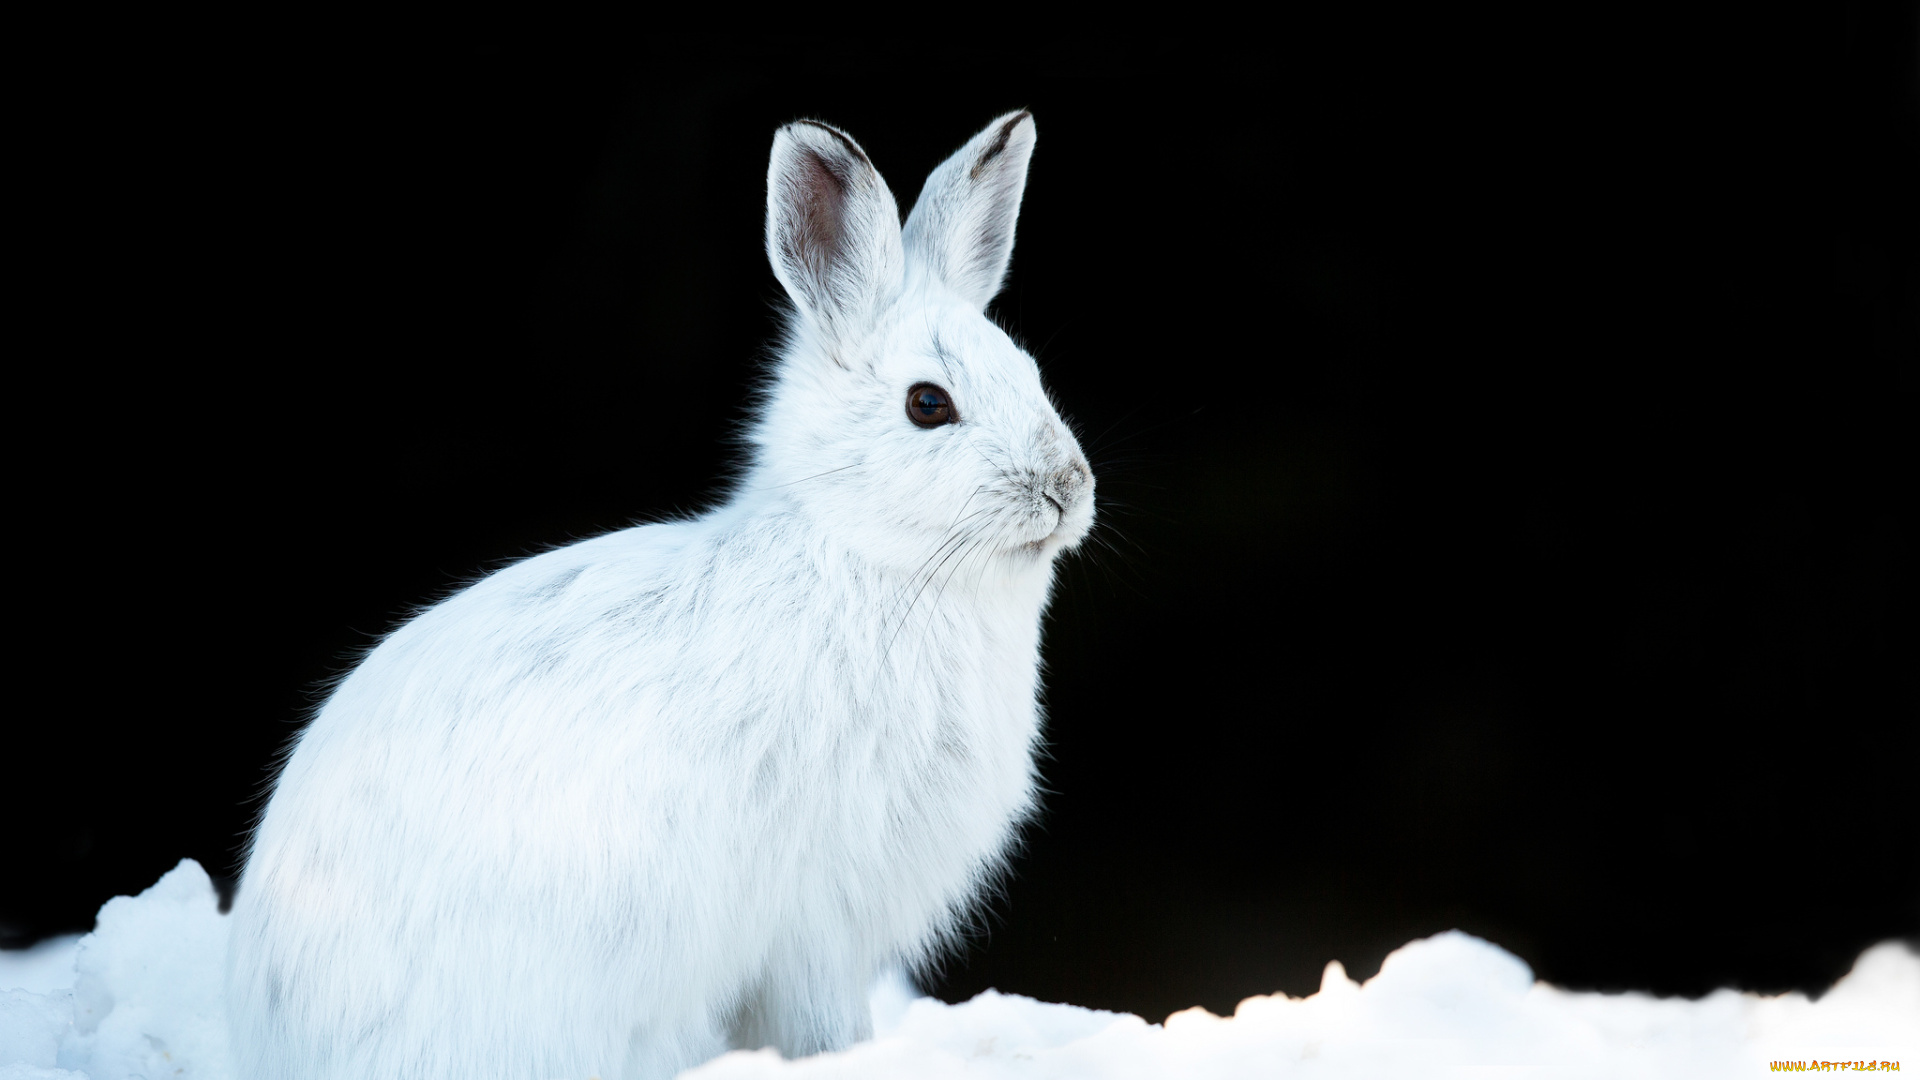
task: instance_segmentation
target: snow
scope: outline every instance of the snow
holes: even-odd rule
[[[70,942],[64,977],[48,986],[50,961],[39,948],[0,967],[0,984],[20,984],[17,972],[47,988],[43,993],[14,988],[0,1002],[0,1080],[46,1080],[82,1076],[98,1080],[173,1077],[219,1080],[229,1077],[221,997],[227,930],[212,883],[198,863],[186,859],[138,897],[116,897],[100,908],[94,932]]]
[[[1863,952],[1852,971],[1816,1002],[1798,993],[1768,998],[1722,990],[1697,1001],[1569,992],[1535,980],[1524,962],[1484,941],[1451,931],[1401,947],[1364,986],[1329,962],[1319,993],[1298,1000],[1281,995],[1248,998],[1227,1018],[1190,1008],[1153,1025],[1140,1018],[988,991],[959,1006],[917,997],[898,976],[880,981],[871,996],[877,1038],[843,1052],[786,1062],[770,1051],[730,1053],[682,1075],[687,1080],[898,1077],[1036,1078],[1259,1077],[1749,1077],[1769,1072],[1770,1061],[1898,1062],[1920,1068],[1920,957],[1894,942]],[[101,909],[94,933],[0,955],[0,994],[0,1080],[228,1078],[220,993],[226,930],[211,883],[199,865],[187,859],[138,897],[116,897]]]
[[[38,995],[54,991],[71,989],[75,978],[74,965],[76,947],[83,935],[72,934],[46,939],[26,949],[0,952],[0,989],[23,989]]]

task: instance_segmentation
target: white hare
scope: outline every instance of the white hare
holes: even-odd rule
[[[768,180],[767,252],[793,306],[780,355],[755,406],[748,463],[724,504],[696,518],[623,530],[515,563],[427,610],[388,636],[340,684],[295,745],[257,829],[234,908],[228,991],[237,1074],[253,1078],[663,1078],[731,1047],[774,1046],[790,1057],[844,1046],[870,1034],[865,989],[885,967],[924,964],[949,940],[1033,807],[1040,627],[1057,554],[1076,545],[1093,524],[1093,476],[1075,439],[1050,403],[1033,360],[982,314],[1008,265],[1036,127],[1024,111],[999,118],[934,171],[903,230],[892,193],[853,139],[823,123],[795,122],[775,134]]]

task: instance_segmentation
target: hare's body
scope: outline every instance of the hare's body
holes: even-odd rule
[[[796,513],[773,502],[690,523],[637,528],[532,558],[491,577],[406,625],[347,679],[287,767],[249,867],[235,946],[252,954],[241,996],[265,1002],[256,1036],[338,1076],[387,1076],[392,1052],[425,1053],[439,1075],[594,1075],[629,1057],[683,1066],[738,1042],[817,1050],[864,1036],[865,988],[882,965],[918,960],[965,903],[1031,802],[1038,619],[1046,569],[942,600],[941,617],[896,626],[909,581],[822,551]],[[260,913],[300,922],[293,952],[258,919]],[[736,625],[742,634],[687,636],[672,623]],[[474,985],[499,987],[455,1015],[442,1011]],[[854,658],[876,657],[899,629],[883,665],[863,671]],[[783,601],[801,581],[819,604]],[[428,1044],[394,1046],[401,1032]],[[555,1042],[570,1055],[543,1060]]]
[[[1055,555],[1091,523],[1091,478],[1026,359],[978,313],[985,300],[951,285],[956,272],[894,272],[856,325],[845,280],[790,281],[832,261],[780,260],[782,145],[792,170],[854,168],[838,133],[786,130],[776,143],[769,245],[800,310],[754,435],[758,453],[728,504],[696,520],[628,529],[510,566],[418,616],[383,642],[337,689],[295,748],[258,829],[234,912],[229,998],[240,1074],[252,1077],[663,1077],[732,1046],[774,1046],[791,1055],[842,1046],[867,1034],[866,988],[881,969],[929,960],[991,875],[1033,800],[1039,630]],[[954,385],[959,420],[938,428],[902,421],[899,393],[936,377]],[[1015,133],[1022,179],[1032,124],[1020,115],[975,139],[967,166],[995,161]],[[841,178],[839,221],[883,217]]]

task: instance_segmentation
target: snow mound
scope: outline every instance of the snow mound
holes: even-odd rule
[[[1281,995],[1246,999],[1225,1019],[1194,1007],[1151,1026],[1137,1016],[1099,1012],[989,992],[959,1006],[915,1000],[896,1026],[877,1026],[877,1039],[846,1051],[788,1063],[769,1051],[731,1053],[683,1075],[684,1080],[749,1080],[886,1077],[1048,1078],[1439,1077],[1754,1077],[1778,1061],[1920,1061],[1920,958],[1894,942],[1874,947],[1817,1004],[1798,993],[1769,998],[1723,990],[1697,1001],[1569,992],[1535,980],[1525,963],[1487,942],[1455,930],[1395,950],[1365,986],[1352,981],[1338,962],[1328,963],[1319,993],[1298,1000]]]
[[[64,983],[41,994],[14,988],[0,998],[0,1080],[164,1078],[223,1080],[229,1076],[222,992],[227,929],[210,879],[196,861],[185,860],[137,897],[115,897],[100,909],[94,932],[74,941]],[[44,983],[50,962],[43,955],[18,965]],[[11,962],[0,969],[0,984],[18,984]]]
[[[1281,995],[1248,998],[1228,1018],[1189,1008],[1155,1025],[1138,1018],[988,991],[959,1006],[917,997],[899,977],[881,980],[871,995],[877,1038],[843,1052],[787,1062],[771,1051],[730,1053],[682,1075],[687,1080],[898,1077],[1036,1078],[1445,1077],[1749,1077],[1772,1071],[1773,1062],[1900,1062],[1920,1068],[1920,957],[1894,942],[1874,947],[1817,1003],[1797,993],[1773,998],[1722,990],[1696,1001],[1568,992],[1535,980],[1525,963],[1485,941],[1453,931],[1403,946],[1365,986],[1351,980],[1338,962],[1328,964],[1319,993],[1298,1000]],[[102,908],[94,933],[0,956],[0,1080],[149,1080],[229,1077],[220,988],[227,933],[211,883],[197,863],[187,859],[138,897],[117,897]]]

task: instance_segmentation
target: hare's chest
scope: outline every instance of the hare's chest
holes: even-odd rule
[[[724,791],[730,805],[720,817],[746,826],[756,860],[789,881],[838,882],[839,895],[863,894],[862,881],[939,907],[1003,849],[1011,831],[1032,805],[1033,747],[1037,735],[1038,597],[1024,618],[987,619],[952,602],[907,607],[887,581],[869,585],[854,574],[810,576],[797,569],[756,592],[765,601],[803,581],[807,596],[838,580],[855,582],[832,602],[758,602],[726,622],[737,632],[715,636],[673,666],[673,706],[660,733],[721,754],[740,781]],[[702,711],[717,707],[723,715],[713,723],[692,723]]]
[[[1032,756],[1040,722],[1036,703],[1037,657],[1033,649],[1006,648],[978,631],[968,638],[957,634],[924,653],[918,665],[900,667],[869,683],[839,686],[846,725],[816,777],[837,777],[835,834],[837,841],[879,864],[896,864],[908,852],[944,851],[970,866],[998,851],[1011,826],[1032,805]]]

